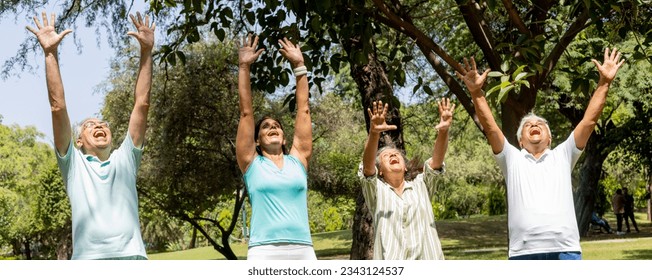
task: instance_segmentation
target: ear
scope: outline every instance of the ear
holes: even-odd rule
[[[79,149],[81,149],[82,145],[83,147],[83,141],[82,143],[81,138],[79,138],[76,140],[76,144]]]

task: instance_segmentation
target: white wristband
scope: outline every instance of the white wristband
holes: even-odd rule
[[[298,77],[302,75],[306,75],[308,72],[306,66],[299,66],[301,67],[294,68],[293,71],[295,76]]]

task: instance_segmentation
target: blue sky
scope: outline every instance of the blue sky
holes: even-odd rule
[[[104,95],[94,89],[109,76],[110,61],[115,51],[104,42],[97,46],[97,36],[94,30],[90,28],[81,28],[73,31],[83,46],[80,53],[74,43],[72,33],[66,36],[59,47],[59,61],[69,115],[72,123],[82,120],[87,117],[98,116],[102,105]],[[51,118],[49,107],[45,77],[44,58],[42,50],[38,50],[28,56],[28,63],[34,67],[34,73],[24,72],[17,73],[21,77],[13,76],[5,80],[0,79],[0,114],[3,118],[2,125],[35,126],[38,130],[46,135],[42,141],[52,145],[53,140]],[[0,19],[0,38],[4,39],[0,47],[0,64],[15,55],[21,43],[27,36],[35,36],[24,28],[28,25],[34,26],[33,17],[36,13],[28,14],[11,15]],[[58,12],[59,8],[50,3],[46,8],[47,12]]]

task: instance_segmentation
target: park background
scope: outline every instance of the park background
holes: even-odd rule
[[[438,118],[435,100],[448,96],[458,103],[446,158],[447,169],[432,203],[447,259],[506,259],[507,246],[505,184],[474,115],[468,94],[453,76],[462,57],[475,56],[481,69],[494,69],[485,90],[508,140],[513,144],[519,117],[532,110],[550,120],[554,146],[564,140],[579,120],[598,79],[591,58],[601,61],[604,47],[618,47],[627,61],[610,90],[606,108],[573,174],[576,211],[586,259],[652,259],[652,243],[646,185],[650,183],[651,135],[652,42],[650,1],[464,1],[298,1],[158,1],[4,1],[0,7],[4,42],[0,53],[3,60],[0,113],[0,256],[9,259],[69,259],[71,252],[70,208],[54,157],[41,50],[31,34],[24,29],[41,10],[57,13],[57,30],[74,29],[59,47],[62,73],[72,123],[94,115],[110,121],[117,145],[123,139],[131,106],[138,51],[125,33],[132,29],[127,14],[146,11],[157,23],[157,52],[146,148],[138,180],[141,226],[150,259],[243,259],[246,253],[246,222],[250,213],[233,149],[237,122],[237,55],[234,41],[250,31],[260,35],[265,52],[252,69],[256,117],[268,114],[282,118],[288,134],[292,134],[293,78],[288,64],[278,56],[276,40],[284,36],[302,44],[310,74],[314,151],[309,174],[309,220],[319,259],[368,259],[371,255],[371,217],[363,206],[356,175],[369,122],[364,111],[374,99],[391,104],[390,123],[400,127],[380,144],[393,141],[418,165],[431,153]],[[609,203],[616,188],[628,187],[635,196],[640,232],[619,236],[602,234],[588,225],[591,212],[602,213],[616,227]]]

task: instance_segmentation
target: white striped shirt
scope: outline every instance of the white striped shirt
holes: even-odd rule
[[[395,193],[392,187],[377,176],[378,170],[371,176],[365,178],[361,163],[358,173],[362,183],[362,190],[366,205],[373,215],[374,235],[374,260],[416,260],[420,259],[427,260],[443,260],[444,258],[437,232],[431,202],[431,197],[436,191],[436,175],[444,173],[444,169],[435,172],[427,163],[432,159],[428,159],[425,164],[423,173],[418,175],[414,180],[405,182],[402,197]]]

